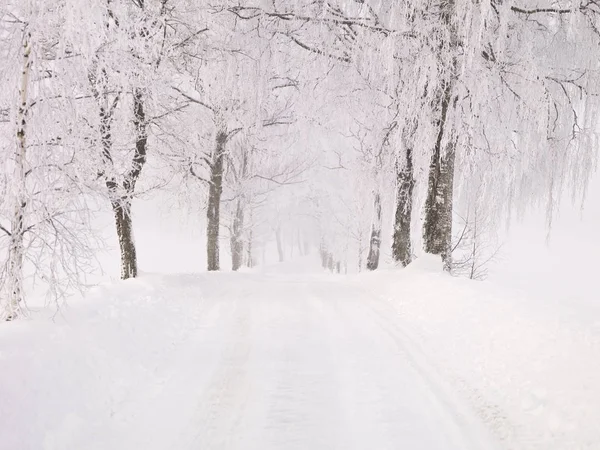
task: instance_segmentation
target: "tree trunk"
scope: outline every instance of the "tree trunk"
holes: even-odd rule
[[[304,254],[307,255],[309,254],[311,250],[310,245],[308,241],[304,239],[303,242]]]
[[[325,245],[322,241],[319,247],[319,254],[322,268],[327,268],[327,253]]]
[[[137,254],[133,235],[132,212],[131,202],[135,192],[135,187],[147,158],[147,127],[143,93],[141,89],[135,88],[133,98],[134,118],[133,122],[136,130],[136,146],[131,169],[126,175],[122,186],[126,196],[117,202],[112,201],[113,212],[115,216],[117,234],[119,242],[121,261],[121,279],[125,280],[130,278],[134,278],[138,276]],[[107,183],[109,190],[114,187],[114,183]],[[113,143],[109,141],[109,152]],[[108,131],[110,140],[110,129]]]
[[[254,238],[253,231],[253,218],[252,209],[250,206],[249,211],[249,218],[247,226],[247,262],[246,260],[247,267],[252,268],[255,264],[253,254],[254,249],[254,245],[253,238]]]
[[[449,142],[443,155],[440,154],[439,147],[435,150],[430,169],[428,193],[425,204],[424,237],[424,248],[427,253],[442,256],[445,270],[450,270],[451,262],[452,218],[455,144]],[[444,133],[442,128],[439,133]]]
[[[120,250],[121,262],[121,279],[125,280],[131,278],[137,277],[138,271],[136,249],[133,234],[131,207],[131,202],[127,199],[122,199],[112,204]]]
[[[250,229],[248,233],[248,239],[246,251],[246,266],[249,268],[253,268],[255,264],[254,265],[253,252],[253,241],[252,230]]]
[[[296,235],[297,233],[297,241],[298,251],[301,256],[306,256],[306,255],[303,248],[302,241],[301,233],[300,229],[298,229]]]
[[[358,241],[358,271],[359,273],[363,271],[363,260],[364,250],[363,237],[362,233],[360,233]]]
[[[23,300],[23,276],[25,253],[24,239],[25,231],[25,217],[27,204],[26,189],[27,120],[28,110],[28,101],[30,74],[32,61],[30,36],[27,31],[24,36],[22,60],[23,64],[19,88],[19,98],[20,102],[17,114],[17,126],[16,130],[17,148],[15,155],[15,169],[12,180],[15,192],[13,217],[11,221],[10,240],[8,251],[8,260],[6,278],[6,291],[7,301],[0,313],[4,319],[9,321],[16,319],[23,314],[22,306]]]
[[[244,224],[244,216],[243,201],[240,197],[237,202],[231,233],[230,241],[231,245],[232,265],[232,270],[236,271],[241,268],[243,261],[243,252],[244,248],[242,235]]]
[[[279,224],[276,230],[276,240],[277,248],[278,252],[279,262],[284,262],[285,258],[283,245],[282,241],[281,230],[281,226],[280,228]]]
[[[7,294],[8,300],[4,314],[6,320],[9,321],[16,319],[22,315],[23,311],[21,307],[23,300],[23,276],[25,249],[24,244],[24,235],[25,231],[24,222],[26,203],[22,203],[15,207],[15,211],[11,223],[11,229],[10,242],[8,252]]]
[[[227,140],[227,133],[222,130],[218,130],[216,138],[216,144],[211,163],[210,170],[210,181],[207,214],[207,265],[208,271],[220,271],[219,250],[220,207],[221,201],[225,151]]]
[[[138,274],[137,259],[133,231],[131,207],[136,185],[147,159],[148,141],[146,116],[143,89],[135,88],[133,92],[133,123],[136,133],[136,143],[131,168],[125,175],[122,184],[117,181],[112,154],[112,123],[119,100],[118,94],[110,103],[107,95],[104,91],[107,80],[106,71],[100,71],[100,79],[92,70],[88,75],[94,97],[99,104],[100,134],[103,167],[99,169],[99,176],[104,178],[115,219],[116,231],[119,243],[121,263],[120,267],[121,279],[135,278]]]
[[[451,271],[452,217],[456,139],[449,119],[453,108],[453,91],[457,76],[458,60],[456,55],[458,44],[457,32],[453,19],[455,12],[454,0],[450,0],[442,6],[442,18],[445,25],[450,30],[450,42],[440,48],[440,52],[451,52],[450,63],[440,71],[444,74],[435,101],[440,104],[439,119],[437,123],[438,133],[431,160],[430,167],[427,196],[425,204],[424,233],[424,248],[427,253],[440,255],[444,263],[444,270]],[[445,57],[441,54],[440,59]]]
[[[410,263],[412,258],[411,235],[411,225],[412,211],[413,193],[415,182],[413,170],[413,149],[412,136],[405,139],[404,145],[405,149],[405,160],[403,165],[398,167],[397,177],[398,189],[393,239],[392,252],[394,260],[399,263],[404,267]]]
[[[382,215],[381,198],[379,192],[376,192],[374,199],[374,216],[371,235],[368,258],[367,259],[367,269],[372,271],[377,269],[379,264],[380,255],[381,237]]]

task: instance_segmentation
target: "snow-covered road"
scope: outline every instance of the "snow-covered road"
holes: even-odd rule
[[[266,268],[263,272],[174,275],[144,275],[140,278],[99,287],[83,299],[75,300],[50,322],[40,311],[34,319],[0,325],[0,450],[212,450],[368,449],[453,450],[597,450],[600,437],[598,425],[600,325],[598,310],[573,303],[540,302],[493,285],[452,278],[442,272],[439,262],[423,258],[406,269],[348,276],[324,274],[312,260]]]
[[[491,448],[479,422],[453,395],[451,391],[411,346],[410,340],[390,318],[393,314],[387,305],[365,291],[334,277],[294,276],[224,276],[220,279],[230,285],[211,290],[200,284],[195,288],[206,295],[197,325],[179,345],[164,369],[165,375],[158,385],[153,377],[114,412],[114,430],[103,430],[104,437],[96,444],[88,442],[87,448],[132,449],[274,449],[373,449],[450,450]]]

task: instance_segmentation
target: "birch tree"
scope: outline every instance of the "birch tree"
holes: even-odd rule
[[[18,83],[18,102],[16,118],[15,149],[13,159],[14,167],[10,176],[12,188],[12,204],[13,212],[9,229],[2,227],[9,240],[7,266],[4,273],[5,293],[6,297],[3,315],[6,320],[12,320],[22,315],[24,265],[25,253],[25,223],[26,209],[28,205],[26,182],[27,160],[27,127],[30,97],[30,89],[32,65],[32,38],[28,23],[23,23],[20,58],[20,75]]]
[[[31,2],[5,5],[0,11],[0,48],[3,67],[1,74],[5,84],[14,88],[0,91],[0,104],[4,105],[6,119],[0,123],[0,148],[5,162],[2,183],[3,200],[0,204],[0,255],[7,257],[0,272],[0,318],[10,320],[26,314],[25,299],[25,281],[44,283],[49,298],[57,302],[74,289],[81,287],[91,258],[91,239],[89,234],[88,211],[89,206],[83,192],[85,185],[80,176],[84,172],[85,160],[75,152],[80,139],[74,134],[75,118],[71,111],[78,98],[64,81],[75,72],[72,60],[72,48],[61,28],[64,4],[58,3],[53,5]]]

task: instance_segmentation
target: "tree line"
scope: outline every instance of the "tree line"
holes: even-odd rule
[[[370,270],[379,268],[387,224],[391,225],[390,253],[396,263],[406,267],[420,250],[442,257],[446,271],[463,271],[474,279],[486,258],[484,229],[493,229],[533,204],[545,204],[549,224],[565,189],[581,197],[595,168],[596,154],[600,5],[594,0],[572,0],[559,8],[549,1],[530,9],[515,0],[447,0],[217,1],[207,4],[191,0],[9,0],[0,7],[0,152],[3,162],[0,181],[0,312],[9,321],[25,314],[25,280],[37,280],[47,284],[50,298],[57,300],[81,285],[93,269],[97,244],[92,224],[96,213],[110,206],[120,250],[121,279],[137,277],[138,265],[132,212],[135,200],[146,193],[173,188],[185,190],[186,199],[204,209],[207,270],[221,270],[221,244],[226,233],[233,271],[257,263],[257,254],[274,235],[280,261],[285,258],[284,238],[300,255],[318,247],[324,267],[339,272],[352,265]]]

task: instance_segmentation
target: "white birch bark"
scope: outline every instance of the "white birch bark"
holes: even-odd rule
[[[22,47],[22,70],[19,85],[19,106],[17,112],[16,135],[16,150],[14,156],[15,165],[12,180],[14,196],[14,211],[11,221],[10,238],[6,279],[6,299],[2,318],[6,320],[13,320],[24,314],[23,301],[23,287],[25,248],[24,242],[25,226],[25,219],[27,204],[26,184],[28,103],[31,66],[31,36],[25,29]]]

